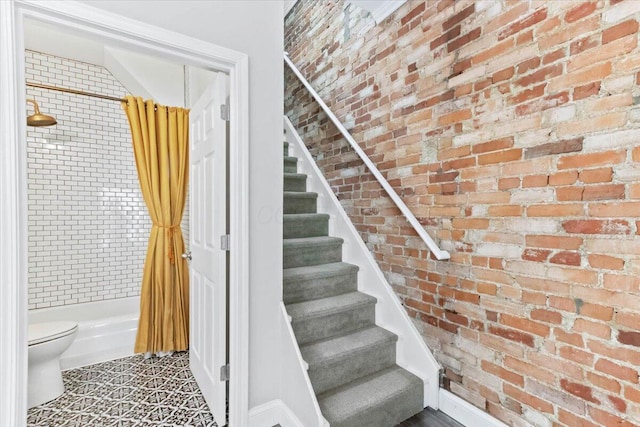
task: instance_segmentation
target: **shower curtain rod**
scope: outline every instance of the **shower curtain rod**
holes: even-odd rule
[[[98,98],[103,99],[116,101],[123,102],[127,102],[127,100],[123,98],[119,98],[105,95],[91,93],[73,89],[63,88],[36,83],[31,82],[27,82],[26,85],[32,87],[36,88],[40,88],[54,90],[62,92],[75,94]]]

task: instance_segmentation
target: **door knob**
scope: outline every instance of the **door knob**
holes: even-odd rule
[[[186,261],[191,261],[192,259],[191,251],[189,251],[187,252],[182,254],[182,258],[188,260]]]

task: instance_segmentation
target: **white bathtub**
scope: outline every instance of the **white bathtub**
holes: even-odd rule
[[[34,310],[29,310],[29,323],[34,323],[63,320],[77,321],[79,327],[76,338],[70,348],[61,355],[61,366],[63,370],[71,369],[128,356],[133,355],[134,346],[139,314],[139,297],[125,298],[78,304]]]

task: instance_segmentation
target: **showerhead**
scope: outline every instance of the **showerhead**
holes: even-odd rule
[[[34,104],[34,114],[27,117],[27,125],[37,127],[45,126],[49,126],[57,124],[57,122],[55,118],[51,116],[45,115],[40,113],[39,107],[36,101],[31,99],[27,99],[27,102]]]

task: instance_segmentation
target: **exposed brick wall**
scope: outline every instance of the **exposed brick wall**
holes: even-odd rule
[[[450,390],[512,426],[640,426],[640,146],[640,51],[638,44],[639,0],[570,1],[436,0],[424,2],[410,1],[379,25],[357,7],[333,1],[299,1],[285,20],[285,49],[423,224],[453,258],[446,262],[430,260],[426,247],[290,71],[286,75],[285,110],[311,150],[339,198],[439,361],[446,367]]]

